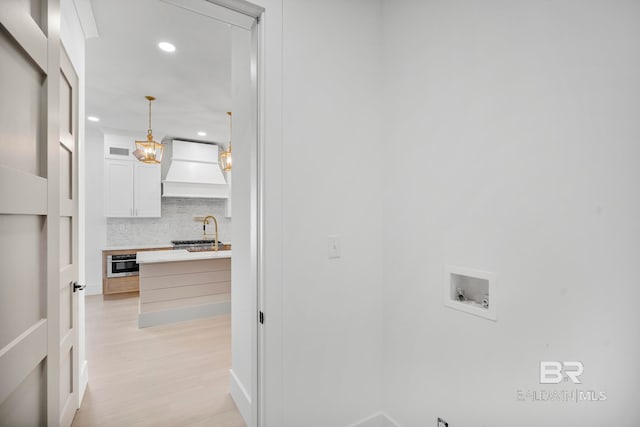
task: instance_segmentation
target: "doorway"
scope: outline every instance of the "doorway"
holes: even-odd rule
[[[259,208],[259,170],[260,160],[258,152],[258,72],[259,23],[256,19],[262,12],[261,8],[248,8],[247,4],[239,1],[235,11],[230,9],[237,2],[224,2],[220,5],[204,0],[191,1],[163,0],[158,3],[184,13],[188,13],[226,23],[232,30],[232,37],[244,37],[249,44],[245,70],[251,85],[239,87],[241,95],[251,97],[249,104],[236,105],[235,98],[230,109],[234,112],[233,173],[232,192],[245,188],[249,195],[244,205],[232,197],[233,256],[232,305],[232,336],[233,358],[230,376],[230,390],[236,404],[249,426],[258,425],[258,312],[258,290],[259,226],[261,219]],[[242,228],[244,235],[234,229],[242,223],[249,226]],[[154,113],[154,122],[159,123],[162,115]],[[252,144],[241,144],[242,139],[252,139]],[[239,244],[236,239],[247,241],[245,245]],[[158,95],[158,106],[163,99]],[[134,125],[140,128],[140,122]],[[142,220],[136,219],[139,225]],[[244,259],[244,264],[238,261]]]

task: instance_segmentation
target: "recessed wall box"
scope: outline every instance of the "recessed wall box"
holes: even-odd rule
[[[445,269],[444,291],[445,305],[451,308],[496,321],[496,276],[494,273],[483,271],[448,265]]]

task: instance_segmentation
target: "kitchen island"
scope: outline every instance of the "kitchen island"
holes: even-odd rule
[[[140,269],[140,293],[138,323],[139,328],[230,313],[231,261],[231,250],[205,251],[169,250],[171,251],[146,251],[137,253],[137,259]]]

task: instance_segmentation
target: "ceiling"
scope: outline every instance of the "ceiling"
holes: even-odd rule
[[[145,139],[148,126],[148,101],[143,97],[150,95],[157,97],[152,106],[152,126],[155,139],[159,141],[165,136],[204,141],[225,143],[229,141],[229,125],[227,113],[231,108],[231,26],[158,0],[91,0],[99,37],[88,39],[86,46],[86,115],[99,117],[100,123],[86,122],[88,128],[99,128],[106,133],[119,132],[134,133],[140,139]],[[168,41],[176,46],[175,53],[168,53],[157,48],[160,41]],[[197,136],[199,131],[207,132],[207,136]]]

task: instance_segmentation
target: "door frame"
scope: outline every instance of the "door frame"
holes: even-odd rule
[[[255,345],[254,354],[254,371],[252,377],[252,396],[255,400],[252,410],[251,427],[276,426],[284,425],[283,384],[283,276],[282,255],[283,251],[282,196],[283,170],[283,117],[282,106],[283,32],[282,28],[283,16],[282,0],[202,0],[225,10],[236,12],[256,19],[251,31],[257,40],[255,56],[257,60],[256,86],[257,90],[257,137],[256,170],[257,220],[256,239],[257,267],[255,320],[252,332],[252,341]],[[263,312],[265,320],[263,324],[258,323],[258,312]],[[185,4],[198,5],[194,0],[183,0]],[[177,0],[160,0],[174,4]]]
[[[255,345],[252,381],[253,398],[251,427],[284,426],[283,365],[283,274],[282,255],[283,251],[282,196],[283,170],[283,124],[282,99],[283,81],[282,77],[283,59],[282,0],[255,0],[251,3],[245,0],[203,0],[216,5],[251,17],[256,20],[250,31],[255,41],[252,45],[252,57],[256,58],[257,118],[256,170],[255,193],[257,198],[256,227],[256,259],[257,267],[255,320],[252,332],[252,341]],[[259,312],[264,314],[264,323],[259,323]]]
[[[285,425],[284,408],[284,374],[283,355],[284,339],[283,208],[283,123],[283,0],[253,0],[253,4],[245,0],[204,0],[217,5],[252,17],[257,21],[252,30],[252,37],[256,37],[256,43],[252,43],[257,64],[256,76],[257,98],[257,139],[256,150],[257,180],[256,184],[257,204],[257,246],[256,319],[252,339],[256,346],[254,373],[252,382],[256,404],[252,405],[253,417],[253,427],[275,427]],[[260,312],[264,313],[264,323],[259,323],[258,316]]]
[[[251,194],[256,196],[255,204],[256,227],[251,232],[256,236],[250,240],[258,246],[250,251],[256,254],[255,258],[251,258],[256,273],[255,294],[256,305],[251,329],[252,355],[251,390],[250,397],[252,401],[250,419],[247,421],[250,427],[261,427],[266,425],[264,405],[266,394],[264,388],[266,375],[265,370],[265,340],[263,324],[259,323],[260,313],[265,311],[264,296],[265,271],[264,267],[265,239],[265,212],[264,208],[265,192],[265,142],[266,138],[265,127],[265,77],[264,70],[265,58],[264,41],[265,37],[264,24],[266,16],[266,8],[241,0],[201,0],[220,7],[224,9],[217,20],[251,31],[251,57],[256,59],[256,126],[256,141],[252,148],[252,155],[256,160],[255,180],[252,180]],[[234,19],[232,15],[224,15],[225,10],[235,12],[244,16],[239,19]],[[250,17],[252,22],[247,22],[246,17]]]
[[[251,332],[251,368],[250,394],[241,389],[240,394],[248,395],[248,402],[251,406],[249,417],[246,421],[249,427],[261,427],[267,425],[265,417],[266,381],[266,344],[264,323],[259,323],[259,313],[265,313],[265,255],[266,251],[265,240],[265,212],[266,188],[264,184],[266,179],[266,124],[265,119],[266,115],[265,88],[266,79],[265,56],[265,30],[266,8],[244,0],[161,0],[167,3],[251,32],[251,58],[256,60],[256,74],[255,78],[256,88],[256,140],[251,149],[251,158],[256,159],[256,168],[252,172],[250,195],[255,198],[255,210],[249,214],[256,217],[255,227],[251,227],[251,242],[255,242],[256,247],[251,248],[251,268],[255,273],[255,303]],[[231,368],[230,375],[235,376]]]

